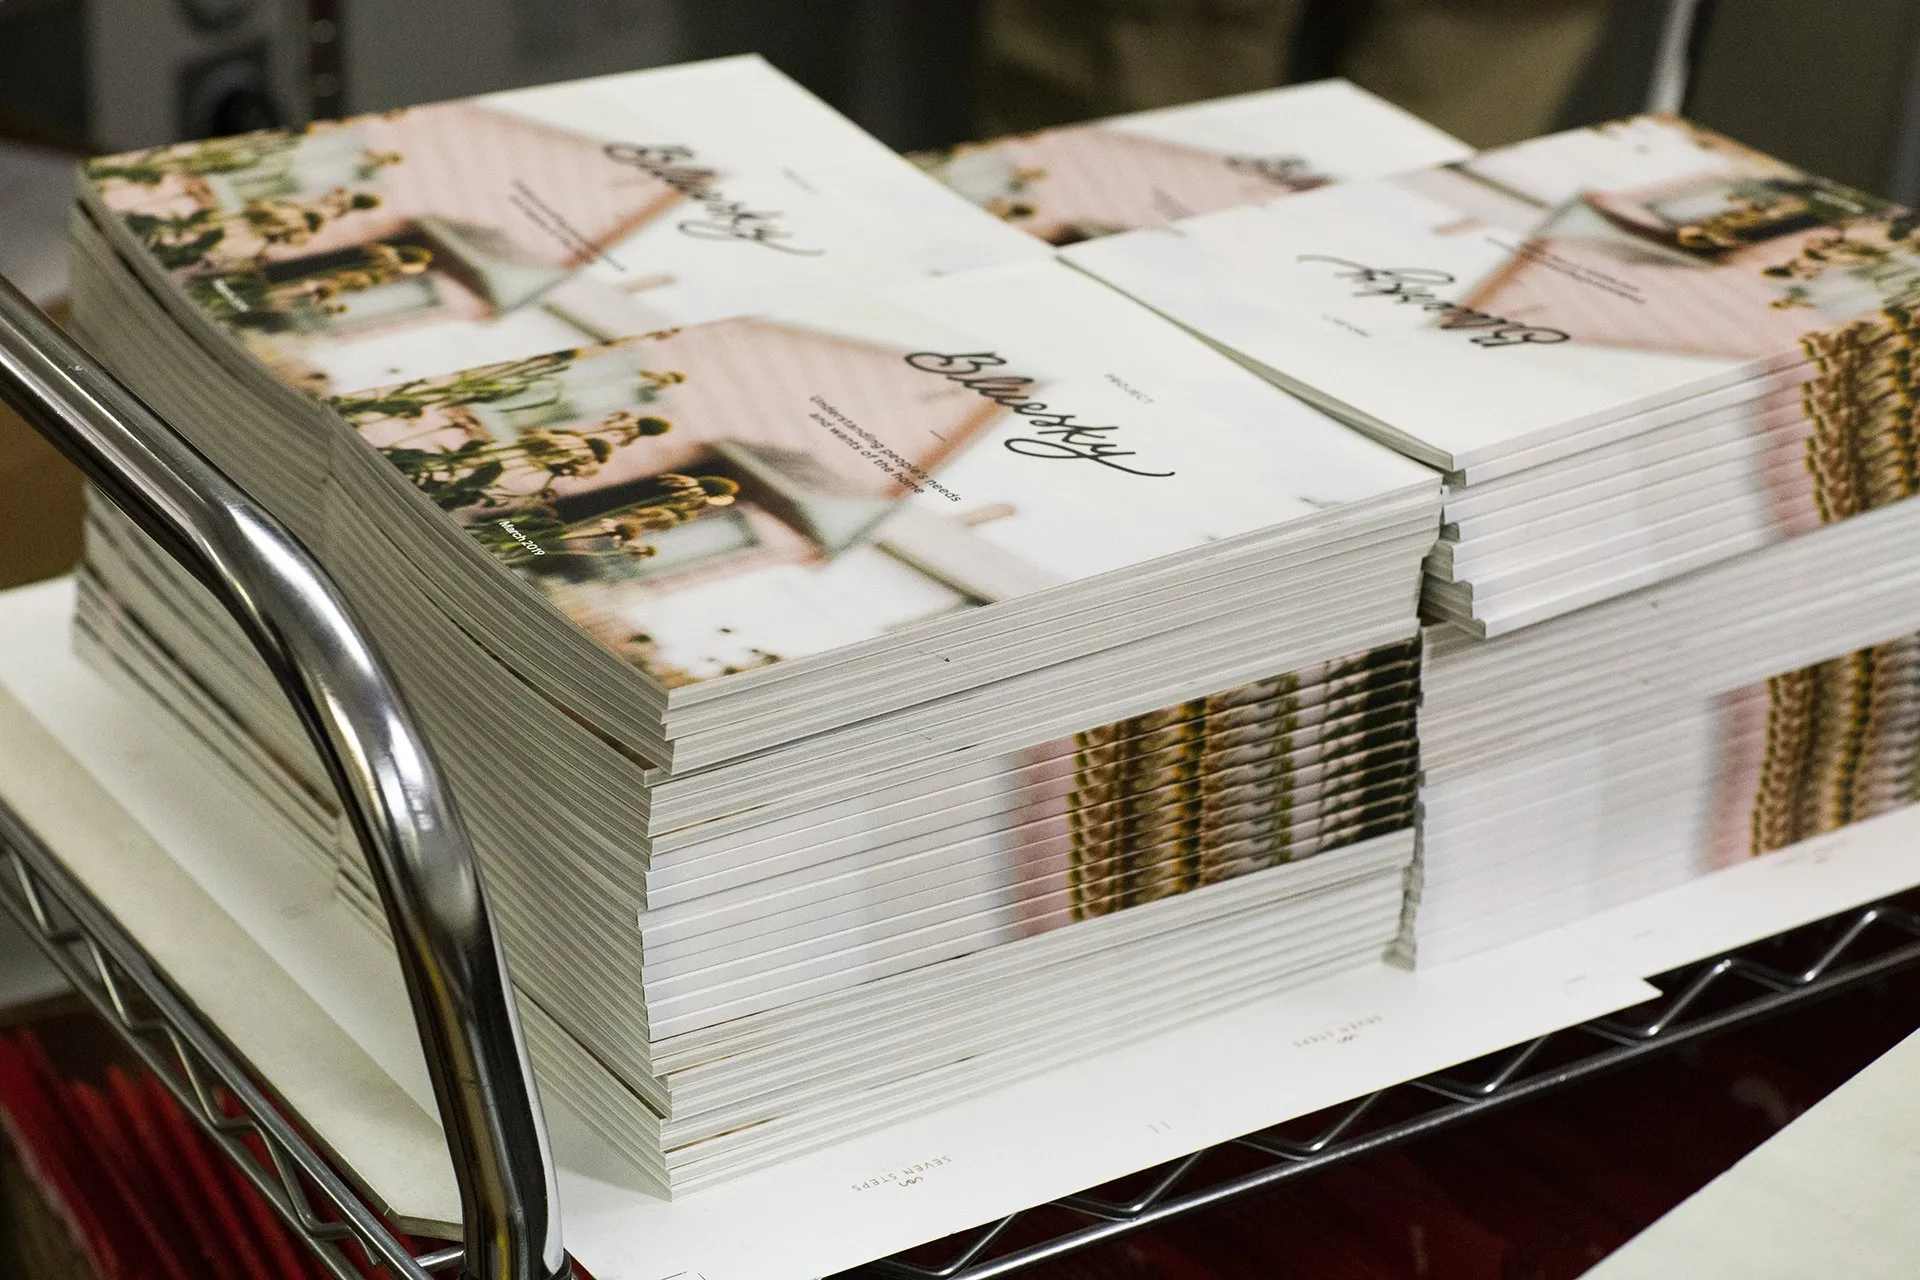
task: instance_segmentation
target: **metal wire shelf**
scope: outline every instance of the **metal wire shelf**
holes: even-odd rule
[[[1118,1183],[1016,1213],[961,1235],[843,1274],[842,1280],[988,1280],[1447,1128],[1693,1041],[1766,1018],[1838,991],[1920,965],[1920,913],[1901,902],[1880,902],[1820,921],[1654,978],[1662,994],[1638,1008],[1556,1032],[1489,1056],[1373,1093],[1323,1112],[1196,1153]]]
[[[1474,1119],[1693,1041],[1800,1007],[1829,994],[1920,966],[1920,912],[1904,902],[1881,902],[1837,915],[1652,979],[1663,995],[1633,1010],[1588,1022],[1189,1156],[1142,1174],[1007,1216],[970,1232],[844,1273],[841,1280],[983,1280],[1001,1276]],[[338,1280],[357,1280],[350,1249],[392,1280],[433,1280],[464,1261],[459,1244],[421,1252],[382,1220],[360,1191],[304,1137],[234,1054],[19,818],[0,802],[0,904],[24,926],[103,1019],[107,1020]]]
[[[362,1280],[348,1253],[354,1245],[377,1273],[392,1280],[426,1280],[463,1262],[464,1248],[454,1245],[418,1254],[369,1207],[365,1197],[308,1142],[218,1036],[156,969],[150,960],[8,806],[0,802],[0,903],[44,950],[66,978],[147,1067],[338,1280]]]
[[[1902,903],[1882,901],[1656,977],[1662,996],[1636,1009],[1550,1034],[1490,1056],[1358,1098],[1326,1112],[1201,1151],[1146,1173],[1002,1218],[969,1233],[843,1274],[846,1280],[988,1280],[1453,1126],[1684,1044],[1782,1013],[1838,991],[1920,965],[1920,913]],[[239,1060],[35,835],[0,803],[0,904],[26,928],[99,1015],[111,1025],[337,1278],[358,1280],[348,1252],[354,1247],[390,1280],[430,1280],[463,1262],[458,1244],[420,1252],[386,1224],[357,1188],[311,1145]],[[1238,1167],[1223,1176],[1212,1171],[1231,1153]]]

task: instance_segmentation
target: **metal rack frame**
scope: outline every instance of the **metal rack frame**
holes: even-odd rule
[[[347,1253],[350,1242],[393,1280],[422,1280],[465,1260],[459,1245],[416,1255],[368,1205],[364,1196],[313,1148],[209,1026],[170,985],[141,950],[10,808],[0,801],[0,903],[38,941],[68,981],[131,1048],[255,1188],[262,1193],[337,1280],[361,1280]]]
[[[0,396],[74,462],[102,493],[200,580],[241,625],[297,712],[350,818],[389,919],[458,1183],[464,1238],[458,1265],[470,1280],[554,1280],[571,1272],[559,1229],[556,1177],[508,974],[470,838],[432,751],[394,679],[340,592],[297,540],[57,328],[11,285],[0,280]],[[77,897],[67,904],[100,951],[131,974],[151,971],[134,945],[96,905]],[[198,1051],[217,1042],[180,1001],[161,1002],[162,985],[147,993],[165,1022],[181,1015],[180,1038]],[[16,867],[30,858],[14,832]]]

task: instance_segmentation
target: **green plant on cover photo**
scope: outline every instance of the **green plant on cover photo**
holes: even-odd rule
[[[515,412],[565,411],[565,376],[581,353],[568,350],[329,400],[332,407],[357,428],[380,422],[417,423],[418,429],[377,446],[387,461],[442,510],[461,513],[470,533],[505,563],[530,567],[547,556],[644,559],[655,553],[646,536],[688,522],[706,510],[732,505],[739,485],[723,477],[667,473],[651,478],[650,491],[614,510],[575,520],[563,519],[554,504],[558,481],[591,478],[624,446],[669,432],[672,424],[660,417],[619,409],[586,426],[525,426],[506,442],[495,438],[475,413],[476,405],[511,406]],[[637,371],[631,390],[635,404],[644,406],[686,379],[680,371]],[[451,432],[464,436],[458,443],[432,441]]]
[[[708,509],[732,505],[740,486],[728,478],[664,473],[652,479],[653,493],[612,511],[573,521],[563,520],[550,503],[541,502],[485,511],[468,530],[497,557],[509,564],[526,566],[551,554],[605,558],[646,559],[656,553],[645,537],[686,523]]]
[[[156,148],[90,162],[86,174],[110,194],[117,187],[160,190],[178,196],[122,213],[125,224],[160,265],[194,278],[190,288],[196,300],[219,319],[254,327],[269,327],[305,306],[337,311],[341,294],[375,287],[424,270],[432,256],[424,247],[375,244],[363,248],[357,261],[332,262],[313,272],[276,280],[268,268],[272,250],[304,247],[341,217],[382,207],[376,192],[344,184],[314,194],[287,190],[266,194],[302,143],[323,125],[301,133],[264,133]],[[383,169],[404,162],[401,154],[367,149],[360,152],[354,175],[369,182]],[[243,198],[237,209],[222,200],[208,179],[251,177],[258,193]]]

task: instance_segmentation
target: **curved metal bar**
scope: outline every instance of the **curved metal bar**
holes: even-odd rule
[[[506,967],[468,834],[433,755],[397,686],[334,585],[297,541],[115,379],[61,333],[11,285],[0,279],[0,394],[125,512],[203,582],[241,623],[298,712],[347,808],[390,921],[460,1186],[465,1236],[464,1274],[474,1280],[553,1280],[569,1273],[559,1228],[555,1174]]]
[[[42,948],[56,968],[168,1091],[239,1173],[273,1206],[333,1280],[368,1280],[345,1246],[356,1241],[383,1280],[433,1280],[431,1269],[442,1250],[417,1258],[350,1184],[304,1139],[219,1038],[157,970],[148,956],[4,800],[0,800],[0,904]],[[332,1212],[327,1218],[316,1212],[316,1202]],[[230,1097],[238,1114],[222,1105]]]

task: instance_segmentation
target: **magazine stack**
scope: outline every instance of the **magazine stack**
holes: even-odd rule
[[[1915,643],[1920,607],[1911,579],[1916,535],[1912,358],[1920,281],[1915,214],[1795,169],[1675,118],[1645,117],[1548,137],[1416,173],[1338,186],[1072,247],[1066,256],[1361,430],[1449,473],[1443,537],[1426,564],[1425,609],[1440,626],[1429,634],[1423,736],[1423,850],[1406,946],[1423,961],[1462,955],[1914,801],[1920,729]]]
[[[76,322],[115,371],[313,548],[361,615],[437,744],[481,853],[544,1090],[577,1111],[663,1192],[693,1189],[1246,999],[1377,960],[1396,936],[1414,844],[1419,582],[1440,521],[1441,476],[1272,385],[885,150],[760,62],[742,58],[115,157],[89,165],[74,233]],[[81,649],[230,779],[256,821],[291,833],[380,937],[375,891],[300,729],[231,622],[125,520],[102,504],[93,512],[78,624]],[[1428,162],[1459,154],[1451,140],[1407,121]]]
[[[1238,206],[1264,203],[1338,182],[1383,176],[1467,158],[1472,148],[1345,80],[1330,79],[995,139],[910,158],[977,205],[1050,244],[1061,246]]]

